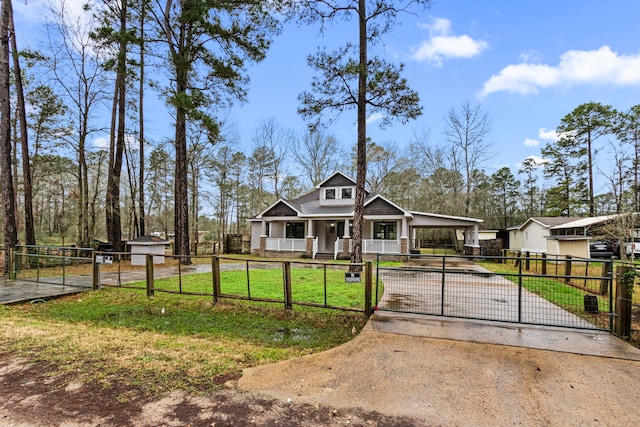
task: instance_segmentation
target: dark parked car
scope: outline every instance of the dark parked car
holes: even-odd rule
[[[593,258],[610,258],[616,255],[616,249],[614,244],[610,242],[602,241],[594,241],[590,243],[590,256]]]

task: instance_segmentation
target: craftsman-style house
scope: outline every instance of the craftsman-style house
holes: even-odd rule
[[[263,256],[290,256],[294,253],[312,258],[346,258],[350,256],[355,199],[355,181],[340,172],[336,172],[310,192],[292,200],[281,199],[259,214],[251,218],[251,252]],[[466,253],[479,254],[478,226],[483,220],[407,211],[380,195],[367,192],[364,205],[364,221],[362,233],[362,246],[363,254],[409,254],[415,240],[415,233],[418,228],[448,228],[463,229],[465,237],[464,244]]]

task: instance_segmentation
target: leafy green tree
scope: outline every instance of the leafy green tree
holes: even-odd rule
[[[381,42],[383,36],[393,28],[398,14],[409,11],[412,6],[427,7],[431,0],[408,0],[404,2],[389,0],[327,0],[323,1],[303,0],[291,0],[293,15],[305,23],[320,23],[322,27],[337,20],[356,20],[358,24],[358,39],[356,43],[350,42],[332,52],[322,50],[308,58],[309,66],[320,73],[312,79],[311,91],[301,93],[299,99],[302,104],[298,111],[315,127],[319,125],[323,114],[329,111],[338,115],[348,109],[357,109],[357,168],[354,217],[352,263],[360,263],[362,259],[362,231],[364,216],[365,183],[367,174],[367,114],[379,113],[383,115],[382,126],[386,125],[395,119],[400,119],[403,123],[416,118],[422,113],[417,92],[409,88],[406,79],[401,77],[403,65],[396,66],[376,56],[369,57],[369,48]]]
[[[540,166],[533,157],[528,157],[522,161],[521,167],[517,173],[526,175],[523,183],[526,195],[525,210],[526,216],[529,217],[535,216],[536,208],[537,205],[536,200],[537,196],[540,191],[539,187],[535,184],[538,182],[538,177],[536,176],[536,172]]]
[[[520,192],[520,183],[514,176],[509,167],[503,167],[491,175],[490,179],[493,191],[494,200],[498,211],[500,215],[500,227],[505,229],[513,224],[511,219],[517,211],[517,205]]]
[[[546,161],[544,165],[544,176],[548,179],[553,179],[556,185],[549,188],[546,195],[546,206],[550,215],[559,215],[570,216],[580,213],[588,200],[587,172],[587,166],[584,160],[586,148],[575,144],[573,139],[562,137],[557,142],[548,144],[540,150]]]
[[[572,154],[577,155],[579,160],[583,164],[586,171],[588,204],[590,217],[595,215],[594,182],[594,160],[597,150],[595,146],[596,140],[605,135],[613,133],[617,112],[611,106],[593,102],[589,102],[581,105],[565,116],[555,131],[564,136],[560,139],[571,149]]]
[[[174,252],[185,265],[190,263],[187,157],[187,120],[197,121],[210,133],[216,137],[220,125],[206,112],[210,107],[221,108],[229,105],[236,100],[245,100],[248,77],[244,73],[247,62],[257,62],[263,60],[270,43],[270,36],[278,31],[277,21],[271,15],[273,3],[256,0],[242,0],[230,2],[223,2],[216,0],[169,0],[165,2],[157,2],[151,12],[167,49],[172,85],[168,90],[168,99],[175,111],[175,206],[174,225],[175,239]]]
[[[120,189],[126,131],[128,77],[130,73],[128,57],[130,43],[137,41],[129,25],[132,18],[128,0],[113,2],[105,2],[100,14],[103,24],[92,33],[92,37],[104,46],[108,46],[115,54],[115,57],[107,59],[104,67],[110,71],[115,71],[115,80],[111,116],[109,159],[106,198],[106,218],[107,240],[113,242],[115,251],[122,251],[122,227],[120,199],[121,198]],[[130,202],[135,203],[134,198]]]
[[[175,169],[175,164],[170,153],[169,154],[161,144],[150,152],[149,159],[149,174],[147,177],[147,182],[149,193],[149,197],[147,211],[149,213],[150,225],[151,230],[156,229],[162,230],[166,239],[169,239],[169,213],[173,208],[173,172]]]

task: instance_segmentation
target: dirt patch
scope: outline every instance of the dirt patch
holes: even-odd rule
[[[7,352],[0,352],[0,386],[2,393],[0,404],[0,425],[26,426],[128,426],[141,427],[162,425],[167,426],[238,426],[261,425],[314,426],[320,425],[333,426],[343,425],[366,426],[405,426],[418,425],[417,421],[407,417],[393,417],[374,412],[355,409],[338,409],[326,406],[302,404],[263,397],[258,394],[227,388],[201,396],[191,395],[181,392],[171,392],[161,396],[147,396],[143,386],[138,387],[126,386],[116,379],[99,382],[83,382],[72,374],[51,376],[53,366],[40,362],[33,362]]]

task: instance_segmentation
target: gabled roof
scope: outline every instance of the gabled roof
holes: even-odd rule
[[[355,186],[356,182],[345,174],[341,172],[337,171],[328,178],[323,181],[316,186],[316,188],[329,187],[351,186]]]
[[[280,199],[273,204],[260,214],[255,217],[260,218],[267,216],[300,216],[301,212],[296,206],[289,201],[282,199]]]
[[[574,221],[582,218],[580,217],[531,217],[519,226],[511,227],[508,229],[513,230],[511,229],[521,230],[531,223],[534,222],[538,224],[544,228],[550,228]]]
[[[376,215],[375,209],[385,209],[395,211],[393,213],[389,211],[383,214],[390,215],[401,215],[405,216],[412,217],[411,213],[405,210],[387,199],[379,194],[376,194],[371,197],[366,199],[364,204],[365,214],[372,215]],[[367,208],[369,208],[369,212],[367,212]]]
[[[288,217],[295,216],[303,218],[318,217],[352,217],[354,214],[354,207],[352,204],[346,205],[320,205],[319,201],[321,189],[317,188],[312,191],[292,200],[280,199],[258,215],[248,220],[260,220],[266,217]],[[365,210],[365,214],[370,215],[376,215],[374,208],[380,211],[379,215],[403,215],[408,217],[412,217],[411,213],[402,208],[380,195],[376,194],[367,193],[364,203]]]
[[[551,229],[577,228],[586,227],[606,222],[616,218],[620,215],[616,214],[615,215],[611,215],[594,217],[582,218],[551,227]]]

